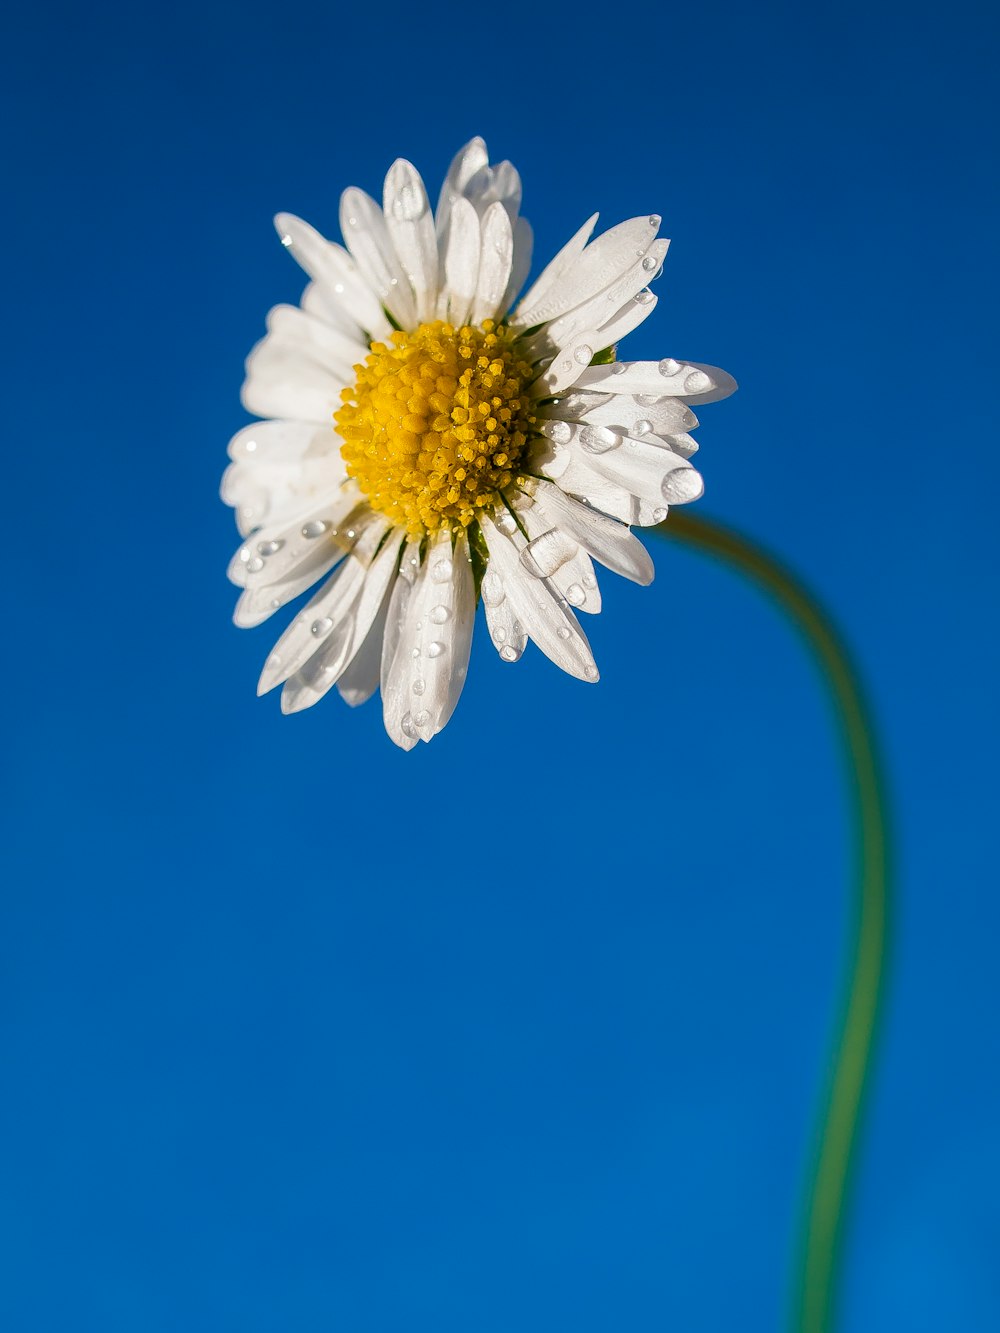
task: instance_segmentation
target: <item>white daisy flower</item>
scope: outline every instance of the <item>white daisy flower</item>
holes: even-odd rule
[[[576,613],[601,610],[593,560],[642,585],[652,581],[652,562],[630,527],[661,523],[670,505],[698,498],[703,482],[689,460],[695,450],[693,405],[727,396],[736,386],[731,377],[714,367],[679,361],[619,362],[615,345],[651,313],[657,301],[647,285],[661,270],[668,242],[657,239],[660,217],[647,215],[621,223],[591,241],[596,214],[571,238],[511,311],[530,266],[533,232],[519,213],[522,182],[509,161],[490,167],[485,143],[476,137],[455,156],[433,215],[423,181],[409,161],[396,160],[385,179],[383,207],[356,187],[342,194],[340,221],[346,250],[291,214],[275,218],[281,240],[311,279],[298,306],[278,305],[267,316],[267,334],[248,356],[242,398],[246,410],[264,419],[235,435],[221,491],[244,538],[228,574],[243,589],[234,614],[237,626],[255,626],[320,580],[325,580],[275,645],[260,677],[260,694],[282,684],[281,709],[292,713],[317,703],[334,685],[351,706],[364,702],[381,686],[386,730],[404,750],[442,730],[455,709],[467,672],[477,601],[482,599],[489,634],[503,661],[515,662],[531,639],[557,666],[584,681],[597,681],[599,672]]]

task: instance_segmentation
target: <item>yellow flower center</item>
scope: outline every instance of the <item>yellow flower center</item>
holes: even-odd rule
[[[479,327],[455,327],[440,321],[423,324],[411,333],[393,332],[388,343],[375,342],[365,363],[356,367],[357,383],[342,392],[342,407],[334,414],[347,470],[374,508],[415,536],[443,527],[464,528],[512,481],[535,423],[528,386],[533,376],[531,366],[515,354],[512,333],[488,319]]]

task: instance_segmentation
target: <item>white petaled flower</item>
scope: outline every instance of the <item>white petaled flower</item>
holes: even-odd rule
[[[586,682],[598,680],[597,666],[576,613],[601,610],[593,561],[642,585],[653,579],[652,561],[630,527],[662,523],[670,505],[697,499],[703,482],[691,463],[695,405],[725,397],[736,385],[717,368],[675,360],[617,362],[616,344],[651,313],[657,301],[647,285],[661,270],[668,242],[657,239],[659,216],[633,217],[591,240],[596,213],[565,245],[512,310],[530,268],[533,233],[519,213],[522,182],[509,161],[491,168],[485,144],[476,137],[455,156],[433,214],[423,181],[409,161],[397,160],[385,178],[383,207],[357,188],[342,195],[340,221],[346,250],[291,214],[275,218],[281,240],[311,279],[298,306],[278,305],[267,316],[267,334],[248,356],[242,398],[247,411],[264,419],[237,432],[221,489],[243,537],[228,574],[242,589],[235,612],[237,626],[255,626],[321,580],[321,586],[279,639],[263,669],[260,694],[280,685],[283,712],[309,708],[335,685],[348,704],[362,704],[381,686],[385,727],[404,750],[439,733],[454,712],[467,673],[477,601],[482,599],[490,638],[504,661],[516,662],[530,638],[558,667]]]

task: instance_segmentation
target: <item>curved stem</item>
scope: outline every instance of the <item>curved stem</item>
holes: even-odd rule
[[[859,680],[841,636],[817,601],[780,562],[748,540],[720,524],[673,510],[659,533],[717,557],[755,580],[789,615],[821,665],[834,702],[848,765],[851,813],[855,831],[856,890],[847,948],[841,1015],[834,1036],[813,1161],[805,1194],[790,1327],[798,1333],[828,1333],[834,1326],[837,1271],[841,1254],[848,1185],[883,990],[889,897],[886,806],[871,722]]]

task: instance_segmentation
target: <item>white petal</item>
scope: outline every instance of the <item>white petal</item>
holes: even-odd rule
[[[385,337],[391,329],[375,293],[363,277],[351,256],[340,246],[328,240],[306,222],[292,214],[279,213],[274,222],[282,242],[331,303],[342,307],[350,319],[374,338]]]
[[[515,491],[512,497],[512,505],[527,533],[528,541],[520,553],[521,566],[534,577],[549,579],[556,590],[575,610],[595,614],[601,611],[601,597],[591,560],[574,535],[525,492]]]
[[[342,195],[340,213],[341,229],[347,246],[368,283],[386,309],[403,329],[413,329],[418,322],[413,291],[392,245],[383,211],[369,195],[351,186]]]
[[[481,167],[469,180],[463,192],[476,209],[481,219],[495,201],[504,207],[513,226],[518,214],[522,192],[521,178],[511,162],[504,160],[492,168],[487,164]]]
[[[556,483],[539,480],[533,483],[531,492],[538,508],[550,524],[557,525],[577,540],[593,557],[610,570],[640,585],[648,585],[654,577],[653,564],[646,550],[628,527],[580,503],[564,493]]]
[[[565,391],[579,381],[589,366],[596,351],[600,350],[601,332],[597,328],[579,331],[565,347],[555,347],[549,367],[532,383],[531,392],[537,396],[547,396]]]
[[[298,514],[303,508],[317,504],[339,492],[344,476],[343,461],[334,453],[286,465],[241,461],[230,464],[222,478],[221,495],[224,502],[234,506],[238,530],[245,535],[262,526],[282,523]]]
[[[507,597],[505,583],[498,573],[494,563],[490,562],[483,577],[481,591],[490,637],[503,661],[510,663],[517,662],[523,653],[528,638],[511,602]]]
[[[245,587],[266,586],[286,580],[296,574],[300,566],[313,559],[316,551],[323,549],[335,550],[353,544],[357,529],[351,524],[356,510],[362,518],[367,506],[361,506],[359,492],[352,484],[304,507],[294,514],[258,529],[237,549],[228,571],[231,581]]]
[[[578,382],[578,386],[603,392],[678,397],[695,403],[711,402],[725,397],[734,392],[737,386],[733,377],[718,368],[694,363],[678,362],[670,357],[658,362],[616,362],[611,365],[591,367]]]
[[[527,326],[546,322],[576,308],[624,277],[647,251],[655,238],[660,218],[650,217],[635,218],[619,224],[600,236],[579,255],[565,274],[556,281],[548,292],[528,306],[522,305],[517,312],[516,323]]]
[[[452,210],[456,200],[464,195],[469,182],[480,169],[488,165],[488,150],[482,138],[475,137],[458,152],[452,162],[441,190],[435,218],[437,231],[442,244],[440,253],[444,254]]]
[[[381,517],[370,516],[351,554],[336,572],[293,620],[276,644],[266,663],[258,685],[258,694],[263,694],[294,675],[323,647],[342,655],[341,670],[350,658],[353,628],[353,621],[350,614],[363,586],[374,552],[388,525]]]
[[[349,706],[357,707],[372,697],[379,685],[381,653],[391,589],[383,597],[382,604],[368,632],[353,659],[344,670],[337,682],[338,691]]]
[[[248,412],[262,417],[294,419],[319,423],[329,423],[341,403],[340,395],[346,381],[298,354],[275,346],[264,339],[253,350],[247,359],[247,375],[241,390],[241,401]]]
[[[623,394],[605,396],[591,407],[582,402],[580,411],[567,399],[556,406],[551,415],[580,420],[588,424],[617,428],[638,438],[649,432],[660,434],[681,434],[697,428],[698,419],[683,400],[677,398],[647,399],[645,401]],[[565,402],[566,410],[561,410]]]
[[[411,728],[405,733],[402,728],[402,719],[409,710],[409,701],[405,687],[398,687],[398,679],[404,663],[396,670],[396,659],[400,656],[403,633],[410,599],[420,565],[420,539],[411,539],[404,547],[398,575],[392,588],[388,604],[382,648],[380,676],[385,729],[394,743],[406,750],[412,749],[418,738]]]
[[[383,704],[387,730],[398,745],[416,739],[427,741],[445,726],[457,702],[467,671],[474,617],[474,590],[467,538],[461,533],[452,550],[451,533],[444,530],[430,539],[425,559],[410,587],[401,595],[405,604],[400,606],[394,593],[388,616],[396,619],[394,651],[387,671],[383,670]]]
[[[554,346],[565,346],[581,328],[595,327],[602,331],[598,341],[601,349],[610,345],[624,333],[607,331],[610,324],[618,320],[624,308],[642,292],[661,266],[669,243],[665,240],[653,241],[646,254],[633,263],[622,278],[581,305],[545,325],[532,339],[530,345],[541,353]],[[647,303],[646,315],[655,303],[647,296],[639,298],[640,304]]]
[[[479,273],[470,319],[473,324],[480,324],[483,320],[497,316],[510,277],[513,252],[513,238],[510,219],[502,204],[495,201],[487,210],[481,224],[481,251]]]
[[[354,378],[354,365],[365,360],[370,352],[367,345],[333,328],[298,307],[285,304],[272,307],[267,316],[268,337],[263,341],[272,347],[297,353],[313,361],[322,368],[327,369],[344,382]]]
[[[333,293],[331,288],[311,280],[304,289],[300,301],[300,308],[329,327],[350,337],[353,341],[365,344],[367,353],[367,341],[368,335],[347,311]],[[391,330],[391,326],[385,321],[385,330]]]
[[[571,268],[585,248],[599,216],[596,212],[562,248],[548,265],[525,295],[518,310],[512,318],[511,323],[521,327],[530,327],[533,321],[522,318],[522,312],[531,310]]]
[[[660,502],[667,504],[685,503],[700,498],[704,488],[701,476],[686,459],[663,447],[652,437],[636,439],[626,436],[618,445],[596,452],[588,449],[589,456],[585,461],[597,472],[613,483],[654,505]],[[583,449],[588,436],[588,428],[584,427],[579,438]]]
[[[291,578],[268,585],[257,585],[243,590],[237,602],[233,618],[235,624],[242,628],[250,628],[262,623],[287,603],[293,600],[332,570],[348,554],[345,548],[327,546],[301,565]]]
[[[473,207],[465,198],[457,197],[452,206],[444,262],[446,280],[442,298],[445,304],[440,316],[459,326],[466,322],[476,293],[479,271],[481,243],[480,221]]]
[[[337,624],[322,640],[322,645],[284,684],[280,706],[284,713],[294,713],[314,705],[347,673],[365,646],[377,620],[384,616],[388,590],[396,574],[403,533],[397,528],[385,541],[365,573],[359,589]],[[311,629],[323,624],[321,620],[312,622]],[[378,633],[378,648],[380,652],[382,635]]]
[[[508,513],[504,512],[497,515],[500,526],[484,513],[479,521],[490,553],[490,566],[499,577],[507,600],[514,614],[528,635],[557,666],[582,680],[596,681],[599,675],[587,639],[565,600],[554,591],[547,579],[534,577],[522,567],[519,555],[526,542]]]
[[[526,218],[518,217],[513,226],[513,256],[510,277],[499,307],[501,315],[511,308],[530,271],[533,248],[533,230]]]
[[[417,318],[421,321],[431,321],[435,316],[438,287],[438,254],[436,233],[423,180],[414,166],[404,159],[397,159],[390,168],[384,182],[384,210],[391,239],[397,256],[414,292]]]
[[[251,463],[284,465],[299,463],[308,456],[334,455],[339,459],[340,441],[331,425],[320,426],[314,423],[281,419],[256,422],[243,428],[234,435],[228,445],[228,456],[235,461],[246,461]]]

